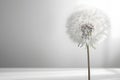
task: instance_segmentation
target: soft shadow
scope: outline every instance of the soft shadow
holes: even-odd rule
[[[120,68],[120,50],[119,50],[116,56],[112,62],[111,63],[112,67]]]
[[[111,54],[114,54],[114,58],[113,59],[110,63],[112,67],[115,67],[120,68],[120,39],[115,40],[112,44],[114,46],[112,47],[113,49],[113,53]]]

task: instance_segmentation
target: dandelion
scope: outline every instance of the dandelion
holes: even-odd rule
[[[83,8],[79,10],[74,12],[68,19],[67,24],[67,32],[70,36],[70,38],[74,41],[78,43],[78,46],[82,47],[87,44],[88,45],[94,48],[95,48],[95,44],[100,42],[102,41],[108,36],[109,32],[110,22],[108,17],[100,10],[96,8],[92,8],[88,7],[90,8],[85,7],[85,9],[83,6]]]
[[[95,44],[100,42],[104,40],[108,35],[110,30],[109,31],[110,27],[110,22],[108,17],[100,10],[96,8],[86,7],[82,7],[82,8],[77,11],[76,11],[73,13],[71,15],[68,19],[67,22],[67,32],[72,40],[77,43],[79,44],[77,45],[81,47],[86,46],[87,50],[88,66],[88,80],[90,80],[90,63],[89,50],[89,46],[93,48],[95,48]]]

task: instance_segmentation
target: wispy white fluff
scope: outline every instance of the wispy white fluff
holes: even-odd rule
[[[100,10],[96,8],[88,7],[84,7],[80,8],[80,9],[76,11],[71,14],[67,21],[67,32],[70,36],[70,38],[74,41],[78,43],[78,46],[82,46],[81,47],[87,44],[94,48],[94,46],[97,42],[101,42],[100,41],[105,39],[109,33],[110,23],[109,18]]]

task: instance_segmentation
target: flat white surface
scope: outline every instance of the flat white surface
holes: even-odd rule
[[[87,69],[83,68],[1,68],[0,71],[0,80],[87,80]],[[105,69],[101,68],[103,69],[99,68],[93,68],[95,69],[91,69],[91,80],[120,80],[120,69],[115,69],[107,68]]]

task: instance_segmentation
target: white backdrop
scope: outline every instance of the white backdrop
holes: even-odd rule
[[[85,48],[81,48],[77,47],[77,44],[70,40],[69,36],[66,33],[66,28],[65,26],[67,18],[74,8],[75,8],[81,4],[86,4],[94,6],[102,10],[110,17],[111,23],[111,33],[108,39],[107,39],[103,42],[97,46],[96,50],[92,49],[91,50],[91,66],[94,67],[120,67],[119,59],[120,55],[120,48],[119,50],[120,44],[120,35],[119,37],[120,31],[120,23],[119,21],[120,17],[119,0],[0,0],[0,67],[85,67],[87,66],[86,53]]]

